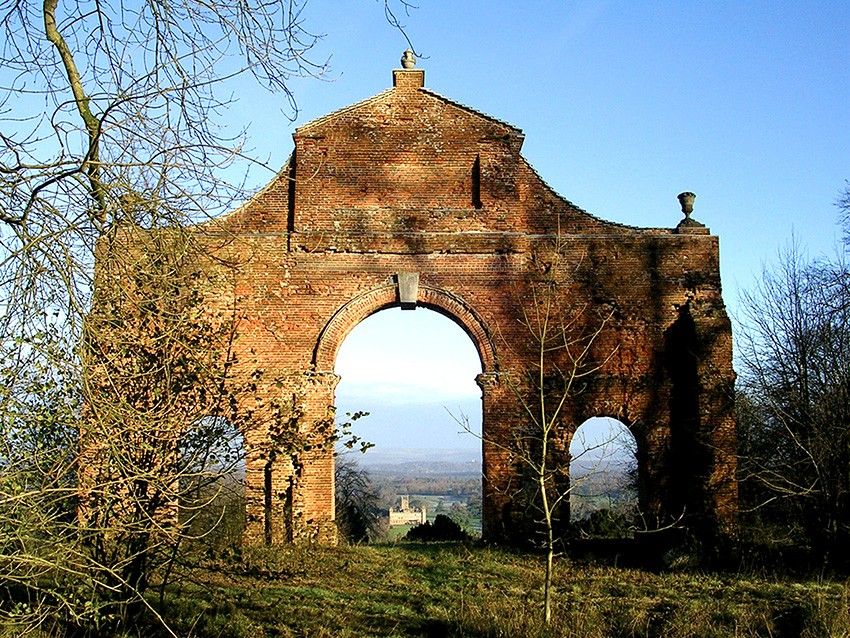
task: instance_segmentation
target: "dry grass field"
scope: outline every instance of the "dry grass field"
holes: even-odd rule
[[[177,635],[201,638],[420,636],[497,637],[566,636],[587,638],[632,637],[719,637],[734,636],[797,637],[850,637],[850,582],[841,580],[795,579],[764,574],[719,573],[691,570],[657,572],[577,563],[562,558],[557,564],[554,621],[548,628],[541,624],[542,566],[538,555],[455,544],[435,545],[401,544],[365,547],[256,549],[231,560],[210,560],[181,574],[181,584],[166,591],[164,615]],[[143,636],[169,635],[150,626],[137,630]]]

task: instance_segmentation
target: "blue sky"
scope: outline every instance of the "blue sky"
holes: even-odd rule
[[[428,88],[520,127],[526,133],[523,154],[557,192],[594,214],[614,221],[643,226],[674,226],[681,218],[675,195],[689,189],[697,194],[694,216],[720,237],[724,297],[733,315],[741,289],[751,285],[762,264],[771,262],[793,233],[811,255],[833,251],[839,239],[834,203],[850,174],[850,2],[526,2],[421,0],[403,21],[416,48],[427,58],[419,60]],[[407,42],[383,20],[382,2],[366,0],[310,0],[303,15],[307,27],[325,34],[315,57],[330,56],[331,70],[325,81],[299,80],[292,83],[301,112],[293,124],[273,106],[280,96],[244,95],[246,117],[254,121],[249,144],[275,168],[282,164],[292,149],[291,131],[310,120],[386,89]],[[447,378],[460,363],[453,363],[441,373],[424,373],[420,394],[448,404],[454,397],[433,392],[433,374]],[[362,365],[380,367],[374,337],[367,336]],[[432,364],[412,364],[424,371]]]
[[[748,285],[754,274],[794,232],[813,253],[831,250],[838,236],[834,203],[850,172],[850,2],[749,2],[745,3],[647,2],[453,2],[422,0],[404,21],[414,46],[429,58],[418,61],[430,89],[518,126],[526,133],[523,154],[556,191],[585,209],[606,219],[643,226],[674,226],[681,217],[675,195],[686,189],[698,193],[694,215],[720,236],[727,303],[734,304],[738,287]],[[330,56],[331,68],[326,81],[304,80],[293,83],[301,112],[293,124],[268,105],[280,98],[262,95],[263,104],[254,104],[252,146],[275,167],[282,165],[292,148],[291,131],[311,119],[384,90],[406,44],[402,36],[384,22],[381,3],[368,0],[310,0],[304,13],[306,25],[325,34],[316,57]]]
[[[345,412],[368,411],[369,416],[354,423],[354,433],[377,445],[362,459],[365,463],[386,458],[381,452],[418,449],[462,452],[466,458],[480,453],[481,411],[480,390],[474,379],[481,371],[480,361],[472,341],[453,321],[427,308],[406,311],[396,308],[382,311],[364,320],[353,329],[340,348],[335,371],[341,378],[336,397],[339,420],[345,421]]]

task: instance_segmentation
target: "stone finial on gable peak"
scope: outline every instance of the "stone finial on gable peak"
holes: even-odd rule
[[[414,68],[416,64],[416,58],[414,52],[410,49],[406,49],[401,57],[401,63],[402,69],[397,69],[393,70],[393,87],[400,89],[414,90],[424,87],[424,70]]]
[[[686,191],[681,193],[677,197],[681,206],[681,210],[685,217],[676,227],[676,232],[682,234],[709,234],[709,229],[703,224],[697,221],[691,217],[696,196],[693,192]]]

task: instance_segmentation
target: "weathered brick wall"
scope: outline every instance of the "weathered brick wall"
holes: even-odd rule
[[[261,369],[260,404],[291,407],[305,433],[328,416],[338,378],[332,373],[337,349],[350,330],[367,315],[398,304],[397,274],[418,273],[418,303],[452,317],[469,333],[482,358],[484,438],[484,536],[507,539],[523,515],[514,491],[517,467],[503,447],[523,421],[520,406],[504,375],[521,375],[535,361],[535,348],[520,320],[535,282],[550,281],[557,292],[559,319],[568,320],[578,308],[602,310],[609,319],[592,347],[592,359],[601,363],[585,390],[568,400],[563,414],[559,463],[568,466],[567,447],[575,427],[591,416],[614,416],[630,426],[638,443],[641,503],[646,513],[662,522],[683,512],[709,532],[733,533],[737,505],[730,326],[721,297],[717,240],[701,225],[659,230],[634,228],[599,220],[553,193],[519,154],[523,138],[520,130],[425,90],[421,70],[394,71],[394,89],[298,128],[292,157],[276,179],[243,208],[201,229],[216,259],[207,266],[227,272],[216,295],[219,305],[236,307],[240,316],[236,348],[244,376]],[[261,426],[247,435],[250,538],[279,542],[306,536],[333,541],[333,450],[320,446],[293,457],[269,459],[272,437]]]

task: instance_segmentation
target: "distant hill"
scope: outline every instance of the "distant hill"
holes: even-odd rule
[[[625,475],[634,467],[635,461],[633,457],[619,456],[606,456],[602,457],[589,454],[575,460],[571,463],[571,475],[576,478],[597,474],[606,474]]]
[[[481,445],[480,434],[481,422],[481,399],[472,400],[464,399],[442,402],[424,402],[399,404],[347,397],[337,397],[337,421],[345,422],[347,412],[366,411],[369,415],[353,423],[352,432],[364,440],[375,444],[376,448],[369,451],[370,455],[380,450],[408,452],[420,448],[438,452],[463,450],[480,455]],[[472,433],[466,432],[453,416],[468,415]]]
[[[481,456],[479,451],[469,450],[408,448],[384,450],[371,449],[364,454],[358,453],[353,457],[359,465],[374,475],[456,477],[481,476]]]
[[[347,451],[342,452],[372,474],[400,476],[464,476],[479,476],[481,472],[481,455],[479,450],[463,449],[419,448],[395,448],[387,449],[373,448],[364,453]],[[601,457],[590,452],[572,463],[572,472],[575,479],[589,474],[620,475],[625,474],[634,463],[634,459],[622,455]]]

